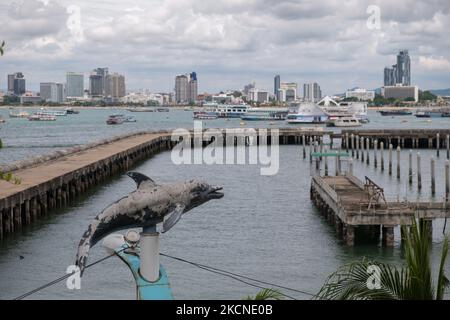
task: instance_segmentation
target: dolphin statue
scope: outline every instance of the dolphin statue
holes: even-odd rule
[[[172,228],[180,219],[183,214],[200,205],[214,199],[220,199],[225,195],[219,192],[223,187],[215,187],[198,180],[193,180],[165,185],[158,185],[150,178],[138,172],[129,172],[126,174],[136,182],[137,189],[107,207],[100,213],[95,218],[83,235],[80,241],[76,258],[76,264],[80,269],[80,275],[82,275],[86,264],[90,248],[103,238],[113,232],[120,230],[141,227],[149,227],[162,223],[162,233],[166,232]]]

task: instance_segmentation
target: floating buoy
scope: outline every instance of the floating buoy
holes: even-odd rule
[[[245,122],[241,121],[240,124],[241,126],[245,125]]]

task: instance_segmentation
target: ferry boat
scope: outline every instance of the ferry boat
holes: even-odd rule
[[[427,118],[444,117],[450,117],[450,112],[446,112],[434,110],[430,110],[432,111],[420,111],[416,112],[415,116],[419,118]]]
[[[288,109],[286,108],[249,108],[246,113],[241,116],[242,121],[243,120],[254,121],[262,121],[281,120],[285,120],[288,114]]]
[[[29,122],[30,121],[56,121],[56,116],[47,114],[48,115],[35,113],[28,117]]]
[[[193,118],[196,119],[209,120],[213,120],[218,118],[218,116],[216,112],[196,111],[195,111],[193,115]]]
[[[217,105],[212,105],[206,106],[206,111],[211,111],[217,113],[218,117],[221,118],[239,118],[246,113],[248,109],[248,105],[242,104],[235,105],[227,104],[215,104]]]
[[[362,125],[360,121],[355,117],[342,117],[335,119],[331,119],[327,121],[326,126],[329,127],[357,127]]]
[[[330,97],[326,96],[320,101],[316,104],[329,116],[330,119],[336,119],[342,117],[354,117],[362,123],[369,123],[368,112],[368,108],[367,103],[363,102],[346,102],[346,101],[338,103]]]
[[[67,110],[48,110],[44,108],[41,108],[39,111],[34,113],[35,114],[45,116],[66,116],[67,114]]]
[[[110,115],[106,121],[107,124],[110,125],[114,125],[123,124],[123,123],[125,119],[123,115],[116,114],[114,115]]]
[[[405,116],[414,114],[411,111],[407,110],[380,110],[379,113],[383,116]]]
[[[127,108],[126,110],[132,112],[154,112],[153,109],[152,109],[148,107],[129,107],[131,108]]]
[[[300,124],[304,123],[315,124],[320,124],[324,123],[328,120],[329,116],[314,103],[301,103],[296,113],[288,114],[286,118],[286,122],[290,124]]]
[[[27,112],[23,111],[15,112],[14,110],[10,110],[9,113],[9,117],[12,118],[27,118],[31,115]]]
[[[165,107],[161,107],[163,108],[157,108],[156,111],[159,112],[169,112],[170,111],[169,108]]]

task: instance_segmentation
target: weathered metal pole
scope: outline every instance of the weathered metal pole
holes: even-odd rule
[[[399,145],[397,148],[397,179],[400,179],[400,163],[401,159],[400,157],[401,153],[401,149]]]
[[[392,175],[392,153],[393,145],[391,144],[389,144],[388,159],[388,171],[389,175]]]
[[[421,178],[421,157],[420,153],[417,153],[417,172],[418,186],[418,190],[420,191],[422,187]]]
[[[140,256],[141,260],[141,265],[140,272],[144,279],[150,282],[156,282],[159,278],[160,263],[159,256],[159,234],[154,226],[149,228],[144,228],[140,238],[141,250]]]
[[[431,161],[430,165],[431,169],[430,168],[431,176],[431,194],[434,195],[435,195],[435,164],[435,160],[433,156],[431,156]]]

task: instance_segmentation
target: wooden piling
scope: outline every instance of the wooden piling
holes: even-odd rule
[[[370,140],[368,137],[366,140],[366,164],[369,165],[370,163],[370,157],[369,153],[370,147]]]
[[[448,159],[445,162],[445,201],[448,202],[449,202],[450,184],[449,177],[450,163]]]
[[[359,159],[359,150],[360,148],[359,149],[360,142],[359,137],[357,134],[355,138],[356,148],[356,159]]]
[[[446,135],[446,143],[447,155],[447,159],[450,159],[450,135]]]
[[[306,144],[305,135],[303,135],[302,138],[302,143],[303,149],[302,147],[303,151],[303,159],[307,158],[306,157]]]
[[[351,137],[351,141],[350,139],[351,147],[351,153],[353,158],[354,156],[354,135],[352,132]]]
[[[353,175],[353,158],[350,158],[348,164],[348,174]]]
[[[365,148],[364,139],[362,136],[360,140],[361,146],[361,160],[364,164],[364,158]]]
[[[397,179],[400,179],[400,167],[401,163],[400,165],[401,157],[401,149],[399,145],[397,148]]]
[[[413,176],[412,163],[412,151],[410,148],[409,153],[409,157],[408,155],[409,162],[408,160],[409,165],[408,174],[408,178],[409,184],[412,184],[413,180]]]
[[[389,144],[388,159],[388,171],[389,175],[392,175],[392,153],[393,145],[391,144]]]
[[[433,156],[431,158],[430,168],[431,176],[431,194],[434,195],[435,195],[435,164],[435,160]]]
[[[338,176],[340,174],[339,169],[339,157],[337,155],[338,151],[336,151],[335,162],[335,176]]]
[[[417,172],[418,186],[418,190],[420,191],[422,187],[421,172],[421,156],[419,152],[417,154]]]
[[[375,139],[373,142],[374,158],[374,167],[377,168],[377,157],[378,145],[378,141]]]
[[[439,157],[440,151],[440,135],[438,132],[436,135],[436,147],[437,157]]]
[[[384,171],[384,143],[382,140],[380,143],[380,165],[381,171]]]

